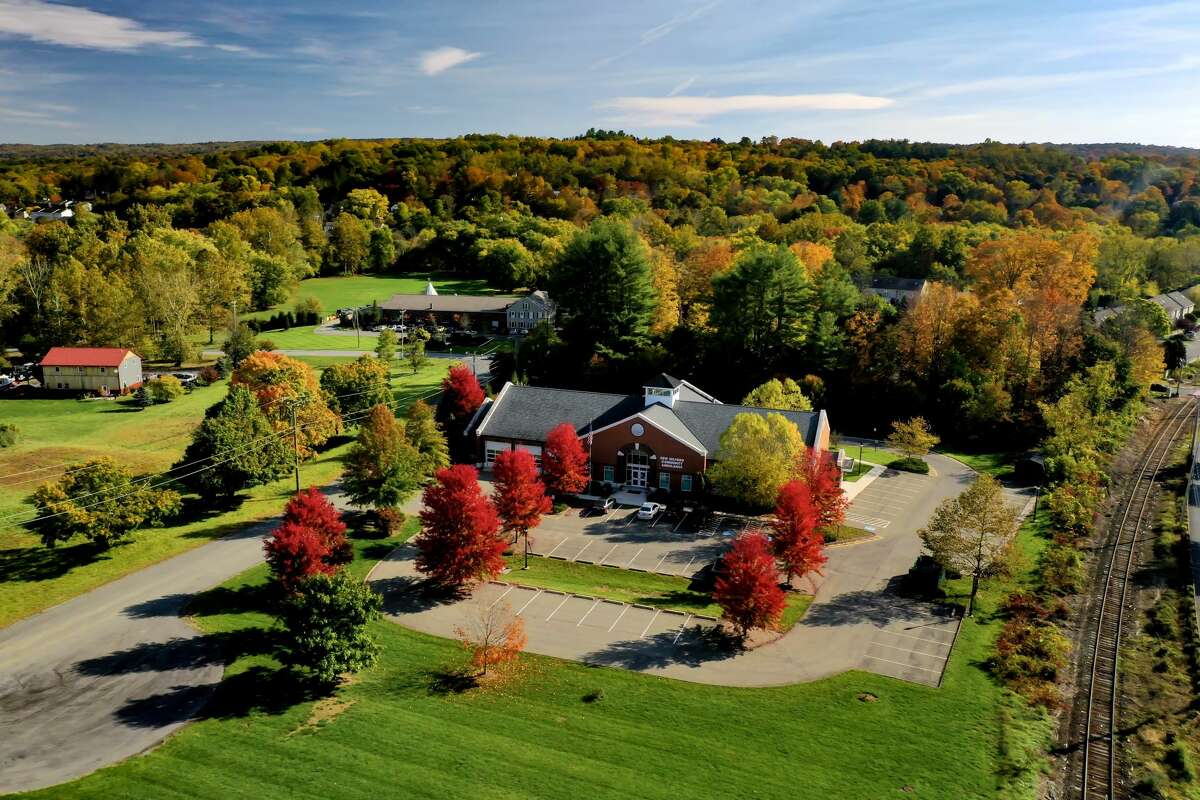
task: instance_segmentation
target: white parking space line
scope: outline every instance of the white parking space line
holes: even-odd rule
[[[599,565],[603,565],[609,556],[617,549],[618,545],[614,544],[612,547],[598,563]]]
[[[506,590],[489,605],[489,609],[495,606],[509,594],[515,587],[510,584]]]
[[[681,626],[673,641],[673,645],[677,643],[680,637],[686,629],[688,624],[692,618],[692,614],[689,613],[686,618],[684,622]]]
[[[637,512],[635,511],[630,514],[630,515],[625,522],[623,526],[627,527],[635,521],[637,517]]]
[[[669,554],[670,553],[665,553],[659,560],[656,564],[652,571],[657,572]]]
[[[576,624],[578,628],[583,622],[601,602],[601,599],[596,599],[593,604],[583,616]]]
[[[589,547],[594,543],[590,540],[584,543],[584,546],[569,560],[573,561],[577,561],[580,555]]]
[[[879,646],[918,656],[945,661],[945,657],[940,655],[923,653],[914,649],[890,645],[877,640],[872,642],[872,646]]]
[[[695,560],[696,556],[694,554],[687,563],[683,569],[683,570],[677,573],[679,575],[685,575],[688,569]]]
[[[621,612],[607,631],[611,632],[620,621],[631,606],[625,605]]]
[[[557,607],[546,617],[546,621],[550,621],[550,620],[565,603],[570,599],[571,595],[564,595],[563,599]]]
[[[526,602],[521,608],[520,610],[516,612],[519,617],[531,603],[540,596],[543,590],[539,589],[534,592],[534,593]]]
[[[898,665],[903,667],[917,669],[938,674],[942,673],[942,669],[931,669],[904,662],[895,661],[868,654],[866,657],[869,658],[887,663]]]
[[[689,515],[690,514],[684,514],[672,529],[672,532],[677,532]]]
[[[632,558],[626,563],[625,568],[628,569],[640,554],[645,550],[644,546],[636,552]]]
[[[647,632],[661,611],[661,609],[656,609],[650,620],[647,623],[641,634],[640,633],[639,638],[644,638]]]
[[[936,644],[947,648],[952,647],[952,642],[942,642],[935,639],[911,635],[885,629],[882,629],[881,632],[889,635],[899,636],[933,644]]]
[[[563,538],[548,552],[545,557],[550,557],[559,547],[567,541],[567,538]]]

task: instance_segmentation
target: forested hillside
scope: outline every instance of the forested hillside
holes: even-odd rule
[[[622,390],[657,369],[686,376],[731,401],[772,374],[794,377],[843,425],[869,429],[872,421],[925,412],[944,436],[1032,440],[1043,427],[1039,403],[1056,399],[1081,367],[1112,360],[1123,395],[1136,395],[1162,368],[1163,318],[1138,303],[1097,330],[1083,309],[1189,286],[1200,277],[1200,155],[1192,151],[1105,145],[947,145],[884,141],[827,145],[802,140],[721,142],[638,140],[613,132],[591,131],[572,141],[475,135],[452,140],[394,140],[72,149],[40,153],[10,149],[0,168],[0,307],[3,343],[34,355],[55,344],[122,345],[174,361],[192,357],[196,332],[226,326],[231,307],[264,309],[282,302],[296,282],[312,275],[442,271],[483,278],[499,289],[547,288],[560,300],[562,332],[536,331],[523,346],[518,371],[528,381]],[[905,311],[860,291],[879,274],[931,280],[925,298]],[[22,218],[24,209],[75,200],[72,220],[36,223]]]

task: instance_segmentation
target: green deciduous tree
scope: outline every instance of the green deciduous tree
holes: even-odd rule
[[[716,464],[709,468],[708,475],[718,493],[759,508],[770,508],[775,502],[779,488],[796,476],[805,447],[803,438],[795,425],[780,414],[739,413],[735,416],[728,429],[721,434]]]
[[[184,485],[201,496],[229,497],[246,488],[272,481],[286,474],[292,463],[289,441],[275,431],[253,396],[244,386],[232,386],[225,398],[209,408],[204,419],[192,434],[192,440],[176,468]]]
[[[388,404],[393,400],[390,385],[390,366],[388,362],[366,356],[361,356],[352,362],[332,364],[321,373],[320,384],[330,407],[347,417],[369,409],[378,404]]]
[[[419,488],[423,477],[424,461],[421,454],[406,438],[404,424],[397,420],[390,408],[383,404],[372,407],[359,429],[358,437],[346,457],[343,486],[354,505],[384,508],[399,506]]]
[[[35,508],[37,516],[28,526],[41,536],[44,546],[51,547],[79,536],[85,538],[102,550],[108,549],[140,528],[160,526],[180,510],[180,496],[176,491],[152,488],[146,479],[135,479],[130,471],[109,458],[100,458],[74,465],[58,480],[39,487],[29,500]]]
[[[388,362],[395,358],[398,338],[396,332],[390,329],[385,329],[379,333],[375,349],[376,358]]]
[[[966,614],[971,617],[980,579],[1001,569],[1017,528],[1018,508],[1005,502],[1002,488],[997,480],[987,475],[980,475],[961,495],[943,501],[936,509],[928,525],[918,532],[924,545],[944,568],[972,577],[972,588]]]
[[[419,451],[422,460],[421,473],[424,478],[430,477],[438,470],[448,466],[450,462],[448,443],[435,417],[434,410],[422,400],[416,400],[405,413],[405,437]]]
[[[379,646],[368,631],[369,623],[381,617],[382,597],[368,585],[344,572],[333,575],[316,574],[300,581],[297,588],[281,602],[279,614],[284,663],[309,670],[315,678],[326,684],[335,684],[342,674],[361,670],[372,666],[378,658]]]
[[[777,379],[772,379],[758,386],[743,398],[742,405],[784,410],[807,411],[812,410],[812,403],[804,394],[799,385],[793,379],[785,377],[781,380]]]
[[[941,440],[931,432],[928,424],[923,417],[915,417],[907,421],[893,421],[893,429],[887,440],[890,447],[894,448],[909,458],[922,458]]]

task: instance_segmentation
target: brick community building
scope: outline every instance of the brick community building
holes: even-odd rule
[[[589,447],[592,479],[635,490],[659,489],[685,493],[699,489],[699,478],[715,460],[720,437],[739,413],[780,414],[795,424],[808,447],[827,451],[831,432],[825,412],[798,412],[725,404],[690,383],[664,374],[647,382],[639,395],[623,395],[506,384],[494,400],[485,401],[466,430],[476,443],[479,463],[488,471],[498,453],[511,449],[528,450],[539,463],[548,432],[564,421],[571,424]]]
[[[52,347],[40,362],[43,387],[47,389],[67,391],[92,391],[102,393],[123,394],[142,386],[142,363],[140,357],[131,350],[120,348],[86,348]]]

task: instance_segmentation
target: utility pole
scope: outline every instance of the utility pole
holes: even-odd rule
[[[359,309],[355,307],[353,316],[356,334],[356,347],[361,350],[361,331],[359,323]]]
[[[292,428],[293,448],[293,455],[295,478],[295,490],[297,493],[301,490],[300,467],[298,433],[297,412],[297,408],[306,402],[301,398],[293,398],[286,401],[289,413]]]

